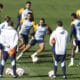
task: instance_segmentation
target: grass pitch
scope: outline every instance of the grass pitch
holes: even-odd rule
[[[51,27],[53,29],[57,28],[56,27],[56,21],[58,20],[62,20],[64,24],[64,26],[70,33],[70,14],[80,8],[80,1],[78,0],[30,0],[32,3],[32,7],[34,14],[36,22],[39,22],[39,20],[42,16],[43,17],[46,19],[46,23],[48,23]],[[48,72],[53,69],[53,62],[51,48],[49,45],[49,36],[48,34],[45,38],[46,46],[45,51],[39,56],[40,58],[40,62],[36,64],[33,64],[31,60],[30,55],[36,51],[38,45],[35,46],[28,51],[30,52],[26,52],[22,58],[18,61],[17,62],[17,67],[21,67],[25,69],[25,75],[14,80],[51,80],[48,76]],[[17,13],[19,8],[23,7],[26,0],[0,0],[0,2],[4,4],[4,9],[1,16],[4,17],[6,15],[7,15],[11,16],[15,24],[16,24],[16,19]],[[76,67],[76,66],[79,62],[79,54],[76,54],[75,62],[75,66],[70,68],[69,69],[68,64],[70,59],[71,45],[70,41],[68,44],[67,51],[66,66],[67,64],[67,77],[68,79],[66,80],[80,80],[80,67]],[[62,72],[61,71],[60,65],[59,63],[58,72],[58,76],[56,80],[62,80],[62,75],[61,77]],[[15,79],[10,76],[8,76],[4,74],[4,77],[0,79],[1,80],[13,80]],[[10,67],[10,62],[9,59],[5,67]]]

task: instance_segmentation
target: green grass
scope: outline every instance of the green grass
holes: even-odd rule
[[[70,14],[80,8],[80,1],[78,0],[30,0],[32,3],[32,7],[34,14],[36,22],[39,22],[39,20],[42,16],[43,17],[45,18],[47,23],[52,27],[52,29],[56,28],[56,21],[58,20],[62,20],[64,24],[64,26],[69,32],[70,30]],[[30,51],[25,53],[23,57],[24,58],[22,58],[18,61],[17,62],[17,67],[21,67],[25,69],[25,75],[16,79],[15,80],[51,80],[48,76],[48,71],[52,70],[53,67],[51,47],[49,45],[49,36],[46,36],[45,40],[46,44],[46,47],[44,52],[39,56],[40,58],[40,62],[36,64],[33,64],[31,60],[30,55],[36,51],[38,45],[34,46]],[[23,7],[26,0],[0,0],[4,5],[4,9],[1,16],[4,17],[6,15],[7,15],[11,16],[15,24],[16,24],[16,19],[17,13],[19,8]],[[80,78],[80,67],[76,67],[77,63],[78,65],[79,59],[78,61],[79,57],[79,54],[76,54],[75,62],[75,66],[71,68],[67,67],[67,77],[69,78],[66,80],[79,80]],[[70,42],[69,42],[67,50],[67,55],[66,62],[67,66],[69,66],[68,65],[70,58],[70,54],[71,50],[70,49],[70,44],[71,46]],[[60,63],[58,69],[58,74],[59,74],[58,78],[55,80],[62,80],[62,76],[60,76],[62,74],[60,66]],[[4,78],[1,78],[0,80],[14,80],[14,79],[10,76],[8,76],[4,75]],[[8,61],[6,67],[10,67],[10,61]]]

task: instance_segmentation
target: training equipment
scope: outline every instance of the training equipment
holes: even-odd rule
[[[18,76],[23,76],[24,74],[24,69],[20,68],[17,68],[16,72]]]
[[[8,68],[5,70],[5,74],[8,75],[13,75],[13,72],[11,68]]]
[[[54,74],[54,70],[52,70],[48,72],[48,76],[51,78],[53,78],[55,76],[56,77]]]

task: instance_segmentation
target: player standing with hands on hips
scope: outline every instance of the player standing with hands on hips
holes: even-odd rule
[[[62,21],[57,21],[57,26],[56,30],[53,31],[50,37],[50,44],[52,47],[52,51],[54,58],[54,75],[51,77],[56,78],[57,72],[58,63],[60,60],[61,64],[63,75],[64,80],[66,77],[66,68],[65,61],[66,53],[66,49],[68,38],[68,32],[63,28],[63,24]]]

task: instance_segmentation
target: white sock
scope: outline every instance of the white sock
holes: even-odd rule
[[[36,52],[33,54],[34,58],[37,54],[37,52]]]
[[[71,58],[71,64],[75,63],[74,62],[74,58]]]

